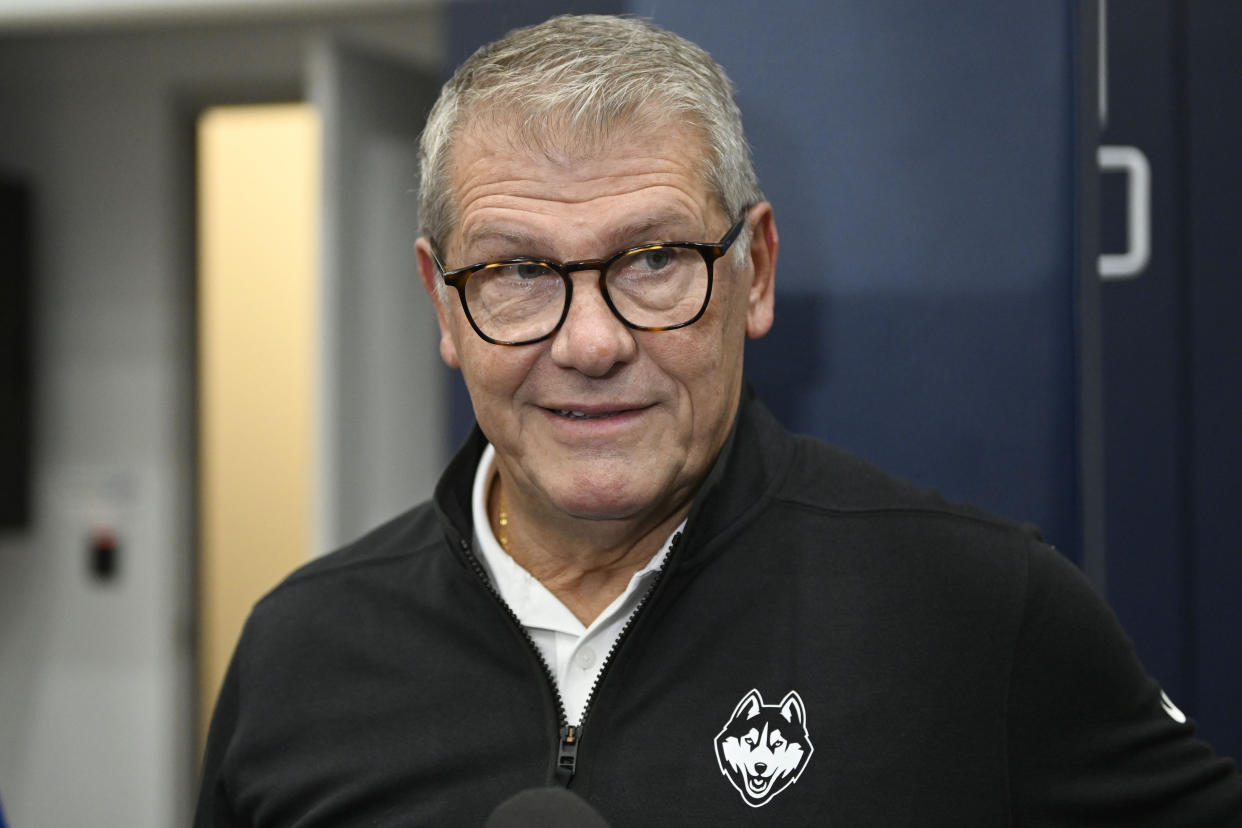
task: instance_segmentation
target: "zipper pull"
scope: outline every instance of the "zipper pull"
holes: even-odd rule
[[[572,725],[566,725],[559,730],[561,738],[557,764],[555,772],[557,779],[563,787],[567,787],[576,770],[577,753],[579,738],[578,732],[579,728]]]

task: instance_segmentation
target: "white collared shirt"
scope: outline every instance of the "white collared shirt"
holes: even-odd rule
[[[489,444],[481,457],[474,480],[472,503],[475,549],[484,568],[498,592],[530,634],[555,678],[569,724],[580,724],[586,703],[599,671],[628,619],[642,599],[669,552],[672,537],[685,528],[684,520],[670,535],[658,553],[641,569],[633,575],[626,589],[588,626],[584,625],[560,600],[502,549],[492,530],[487,509],[487,497],[494,474],[494,448]]]

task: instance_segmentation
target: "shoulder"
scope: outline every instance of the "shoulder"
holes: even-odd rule
[[[1016,535],[1027,539],[1040,540],[1036,527],[994,515],[967,504],[953,502],[932,489],[921,487],[883,470],[847,450],[807,435],[790,432],[751,394],[744,399],[738,432],[727,472],[735,478],[754,478],[752,482],[731,481],[728,490],[746,486],[751,499],[828,515],[869,519],[874,523],[883,523],[890,518],[922,519],[931,524],[973,526],[984,532]]]
[[[428,568],[446,565],[455,560],[447,551],[443,533],[433,504],[424,503],[397,516],[341,548],[307,563],[292,572],[257,602],[247,623],[247,633],[252,637],[288,628],[311,629],[318,626],[317,618],[330,622],[333,615],[349,612],[350,603],[362,602],[374,605],[390,594],[394,600],[401,593],[409,594],[409,585],[425,582]]]
[[[996,590],[1014,602],[1026,591],[1032,563],[1047,556],[1062,557],[1044,543],[1037,527],[992,514],[971,505],[955,502],[928,488],[921,487],[883,471],[847,451],[803,435],[790,435],[791,449],[786,472],[771,493],[770,515],[778,519],[785,533],[821,533],[825,539],[832,538],[834,550],[848,549],[873,565],[895,566],[942,588],[959,589],[969,595]]]
[[[1009,614],[1024,601],[1032,555],[1053,554],[1035,528],[951,500],[884,471],[848,451],[785,429],[756,398],[746,399],[737,434],[715,495],[716,503],[702,504],[709,528],[700,530],[718,547],[737,537],[752,549],[761,549],[766,562],[794,556],[801,572],[812,578],[865,578],[867,582],[922,594],[951,594]]]
[[[750,507],[722,518],[738,528],[735,536],[769,564],[778,561],[812,592],[840,591],[842,584],[858,586],[864,605],[882,607],[887,616],[966,634],[991,629],[996,636],[1013,641],[1031,600],[1032,577],[1042,578],[1047,565],[1055,566],[1063,556],[1045,544],[1035,528],[950,499],[891,474],[844,449],[786,430],[764,410],[751,409],[749,426],[735,456],[747,458],[733,467],[735,474],[765,478],[764,490]]]
[[[407,562],[412,557],[443,546],[443,537],[432,503],[425,502],[391,519],[337,550],[309,562],[293,572],[275,589],[274,593],[291,590],[320,580],[343,576],[371,569],[381,569]]]
[[[1034,526],[989,513],[974,506],[950,500],[933,489],[922,487],[884,471],[850,452],[805,435],[790,435],[792,450],[788,471],[776,496],[785,502],[801,504],[808,508],[843,514],[883,516],[894,517],[904,515],[976,527],[985,532],[1014,533],[1037,541],[1041,536]]]

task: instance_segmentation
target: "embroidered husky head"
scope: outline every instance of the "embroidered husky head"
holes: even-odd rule
[[[814,752],[806,727],[806,711],[800,696],[794,691],[789,692],[778,705],[765,705],[759,690],[752,689],[740,701],[726,725],[716,737],[715,748],[720,770],[751,807],[760,807],[797,780]]]

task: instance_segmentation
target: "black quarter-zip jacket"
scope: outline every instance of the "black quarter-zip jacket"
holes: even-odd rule
[[[479,826],[498,803],[521,789],[563,783],[592,803],[613,826],[1078,826],[1242,826],[1242,781],[1232,761],[1214,755],[1147,676],[1115,618],[1074,567],[1026,528],[962,507],[885,475],[843,451],[785,431],[747,389],[728,442],[696,497],[684,533],[605,665],[581,722],[565,722],[551,677],[526,633],[488,584],[471,549],[471,482],[485,441],[477,429],[446,471],[434,497],[345,548],[302,567],[255,606],[238,645],[212,718],[195,821],[197,827]]]

